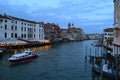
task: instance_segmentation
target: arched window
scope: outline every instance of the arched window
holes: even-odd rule
[[[11,25],[11,30],[13,30],[13,25]]]
[[[11,38],[13,38],[13,33],[11,33]]]
[[[23,27],[21,27],[21,31],[23,31]]]
[[[21,36],[23,39],[23,34]]]
[[[5,30],[7,30],[7,25],[5,25]]]
[[[34,33],[34,37],[35,39],[35,35]]]
[[[17,38],[17,33],[15,33],[15,38]]]
[[[5,31],[5,38],[7,38],[7,33]]]

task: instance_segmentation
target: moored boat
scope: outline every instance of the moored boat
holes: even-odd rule
[[[115,80],[116,76],[116,72],[117,73],[115,69],[113,68],[109,68],[108,70],[108,64],[104,64],[102,69],[100,66],[95,65],[93,69],[93,71],[98,73],[101,74],[102,72],[103,76],[110,78],[114,78]],[[118,79],[120,79],[120,72],[119,70],[117,75]]]
[[[28,49],[29,50],[25,50],[24,52],[13,55],[12,54],[12,58],[11,56],[8,60],[13,63],[23,62],[29,60],[39,57],[38,56],[37,54],[32,54],[32,50]]]

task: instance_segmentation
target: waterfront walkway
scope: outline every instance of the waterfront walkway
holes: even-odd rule
[[[38,40],[40,41],[36,40],[27,40],[13,39],[1,39],[0,42],[0,47],[5,48],[16,48],[20,47],[18,48],[23,47],[27,47],[38,46],[50,44],[50,41],[48,40]]]

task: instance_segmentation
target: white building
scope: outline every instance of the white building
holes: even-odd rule
[[[15,39],[19,39],[17,38],[31,41],[37,41],[44,40],[44,32],[43,25],[38,23],[34,21],[31,21],[19,18],[14,17],[7,15],[0,15],[0,41],[2,38],[2,40],[6,39],[4,40]]]
[[[112,43],[114,35],[114,33],[113,28],[108,28],[104,29],[103,42],[104,46],[111,48],[112,48]]]

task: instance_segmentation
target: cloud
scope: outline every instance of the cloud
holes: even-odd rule
[[[103,26],[107,27],[112,26],[113,22],[113,2],[110,0],[71,0],[73,1],[67,0],[20,0],[18,3],[18,0],[0,0],[0,13],[5,13],[14,16],[18,17],[32,20],[37,21],[42,21],[47,22],[58,23],[59,24],[61,28],[67,28],[67,25],[69,22],[74,23],[75,26],[83,28],[86,33],[89,33],[94,31],[89,31],[85,28],[90,27],[95,27],[91,30],[97,29],[99,25],[100,26],[104,27]],[[101,32],[102,28],[98,30]]]
[[[59,6],[59,0],[19,0],[19,2],[16,0],[7,0],[11,5],[22,5],[20,6],[26,5],[30,7],[36,9],[34,8],[45,7],[43,8],[48,7],[54,7],[52,8],[56,7],[55,8]],[[16,4],[16,3],[17,3],[18,4]]]
[[[62,14],[60,15],[63,19],[67,20],[71,20],[72,19],[71,16],[66,15]]]

